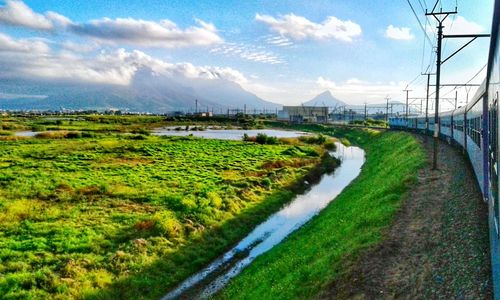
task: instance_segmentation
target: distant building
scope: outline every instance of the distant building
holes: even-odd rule
[[[196,117],[213,117],[213,113],[210,111],[206,111],[208,112],[198,112],[193,115]]]
[[[291,122],[292,123],[328,123],[328,107],[324,106],[284,106],[282,111],[278,111],[278,120]]]

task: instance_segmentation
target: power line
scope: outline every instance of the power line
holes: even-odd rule
[[[486,68],[487,64],[485,64],[473,77],[465,84],[468,84],[474,79]]]
[[[431,45],[432,43],[432,42],[420,20],[413,6],[409,0],[406,0],[410,7],[413,13],[419,24],[422,31],[424,32],[425,36],[428,40]]]
[[[425,13],[426,8],[427,10],[427,4],[426,6],[425,0],[424,0],[425,8],[424,10],[424,6],[422,4],[421,0],[418,0],[419,3],[421,8],[423,9],[421,10]]]

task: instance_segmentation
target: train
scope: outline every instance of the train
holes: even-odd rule
[[[432,135],[462,149],[471,163],[484,200],[488,203],[489,211],[488,216],[490,232],[490,245],[492,272],[493,291],[495,299],[500,299],[500,226],[499,163],[498,159],[499,147],[499,101],[500,79],[500,40],[498,36],[500,21],[500,0],[495,0],[487,66],[486,77],[472,99],[467,105],[455,109],[451,111],[439,112],[436,123],[434,115],[402,116],[389,118],[389,128],[399,130],[408,130],[424,134]]]

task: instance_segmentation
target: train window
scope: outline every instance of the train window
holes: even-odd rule
[[[460,131],[464,132],[463,120],[456,120],[458,121],[454,121],[454,129]]]
[[[472,119],[467,120],[466,132],[467,134],[478,147],[481,148],[481,117],[477,117]]]

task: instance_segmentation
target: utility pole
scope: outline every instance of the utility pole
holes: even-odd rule
[[[434,12],[434,10],[439,0],[438,0],[432,11],[429,13],[426,12],[426,16],[432,15],[438,23],[437,43],[436,74],[436,83],[435,102],[434,125],[434,133],[433,140],[434,144],[433,159],[433,170],[437,170],[438,166],[438,139],[440,126],[439,125],[439,98],[440,86],[441,66],[442,62],[441,59],[443,32],[443,23],[449,15],[458,13],[455,7],[455,11],[443,12],[442,9],[438,12]]]
[[[456,89],[455,94],[455,109],[457,109],[457,102],[458,96],[458,92]]]
[[[434,12],[435,9],[440,0],[437,0],[432,11],[428,14],[426,10],[426,16],[432,15],[438,23],[438,35],[437,52],[436,67],[437,65],[436,74],[436,90],[435,119],[434,144],[434,150],[433,169],[437,169],[437,157],[438,147],[437,140],[439,133],[439,103],[440,77],[441,65],[450,59],[466,47],[478,38],[486,37],[490,37],[490,34],[469,34],[447,35],[443,35],[443,30],[444,26],[442,25],[444,21],[449,15],[453,14],[457,14],[457,8],[453,11],[443,12],[442,9],[438,12]],[[472,39],[443,60],[441,60],[441,46],[443,38],[470,38]],[[483,123],[487,124],[487,113],[483,119]]]
[[[430,82],[430,78],[431,74],[429,72],[427,75],[427,81],[426,98],[426,105],[425,116],[426,130],[426,134],[430,133],[429,132],[429,118],[428,114],[429,108],[429,94]]]
[[[197,115],[198,111],[198,101],[196,98],[195,103],[195,112]]]
[[[409,102],[408,104],[409,98],[409,92],[412,90],[408,90],[407,88],[404,90],[402,90],[406,92],[406,107],[405,118],[406,124],[408,123],[409,107]]]
[[[386,121],[385,119],[386,123],[386,126],[388,126],[389,116],[389,103],[390,97],[388,96],[384,99],[386,99]]]
[[[364,106],[364,124],[366,128],[367,125],[367,104],[365,101]]]

